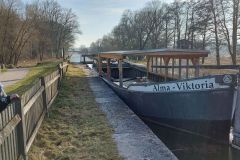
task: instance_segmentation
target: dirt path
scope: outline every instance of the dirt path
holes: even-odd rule
[[[25,77],[29,71],[29,69],[27,68],[20,68],[18,69],[9,69],[5,72],[1,72],[0,75],[0,81],[5,87],[13,84],[17,82]]]

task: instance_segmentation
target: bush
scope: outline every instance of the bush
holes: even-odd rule
[[[9,65],[6,65],[6,68],[10,69],[15,68],[15,65],[11,64],[7,64]]]
[[[1,64],[0,67],[0,69],[5,69],[5,65],[3,64]]]

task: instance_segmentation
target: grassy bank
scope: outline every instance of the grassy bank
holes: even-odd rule
[[[96,160],[116,160],[121,159],[118,154],[115,143],[112,138],[113,131],[109,125],[104,114],[98,107],[94,99],[94,96],[89,87],[85,73],[79,68],[70,65],[67,75],[64,79],[58,96],[49,112],[49,117],[45,119],[29,153],[29,158],[33,160],[58,159],[71,160],[78,160],[82,159],[89,160],[91,159]]]
[[[57,69],[57,65],[61,62],[44,62],[46,63],[42,63],[31,68],[29,72],[24,79],[20,81],[15,84],[5,88],[8,93],[17,93],[21,95],[23,93],[29,89],[33,84],[36,81],[42,76],[44,76],[52,72]]]
[[[7,69],[5,67],[4,69],[0,69],[0,73],[3,72],[7,72]]]

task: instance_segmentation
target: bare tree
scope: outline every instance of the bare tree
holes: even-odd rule
[[[237,51],[237,39],[239,20],[239,10],[240,0],[234,0],[228,1],[224,0],[220,0],[221,10],[221,24],[222,30],[224,34],[226,40],[229,53],[232,59],[232,62],[235,66],[237,63],[236,59]],[[230,24],[231,22],[232,24],[232,25]]]
[[[39,55],[39,59],[43,60],[44,55],[51,55],[54,53],[58,58],[61,51],[70,48],[74,41],[75,35],[80,33],[76,15],[70,9],[66,9],[60,6],[56,0],[37,1],[31,4],[25,5],[21,4],[20,0],[1,0],[0,5],[0,64],[4,63],[11,64],[17,64],[20,57],[26,52],[30,50],[32,57],[33,51],[35,55]]]
[[[227,47],[231,56],[233,64],[236,64],[237,47],[238,43],[239,27],[240,22],[239,19],[239,8],[240,0],[193,0],[175,1],[171,3],[165,4],[157,0],[147,3],[143,9],[136,11],[132,11],[128,10],[124,12],[119,24],[114,28],[110,36],[106,36],[102,39],[99,40],[90,47],[103,50],[120,49],[136,49],[155,48],[170,47],[177,48],[182,47],[180,42],[184,41],[187,42],[191,49],[206,49],[214,47],[215,49],[217,65],[220,65],[220,59],[221,51],[220,47]]]
[[[217,0],[209,0],[210,7],[212,14],[213,18],[212,22],[214,26],[215,43],[216,57],[217,65],[220,65],[220,50],[219,52],[220,48],[219,35],[219,14],[217,8],[218,5]]]

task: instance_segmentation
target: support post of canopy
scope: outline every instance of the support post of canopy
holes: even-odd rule
[[[110,80],[111,78],[111,72],[110,63],[110,59],[107,59],[107,79]]]
[[[151,61],[151,70],[152,74],[154,70],[153,67],[153,65],[154,61],[153,63],[154,60],[152,56]]]
[[[83,56],[84,60],[84,64],[86,64],[86,59],[84,54]]]
[[[199,77],[200,70],[199,59],[200,58],[196,58],[195,61],[195,67],[196,65],[195,70],[195,77]]]
[[[181,73],[182,75],[181,71],[182,73],[182,69],[181,65],[182,61],[183,60],[179,59],[179,79],[181,79]]]
[[[187,63],[186,74],[186,79],[190,78],[189,77],[189,59],[187,59]]]
[[[167,81],[168,73],[168,66],[170,58],[168,57],[164,57],[163,59],[166,67],[165,70],[165,76],[164,77],[165,81]]]
[[[150,58],[151,57],[147,56],[147,78],[149,79],[150,78],[149,75],[149,64]]]
[[[156,69],[155,67],[155,72],[158,73],[158,67],[157,69],[158,63],[158,59],[159,58],[155,57],[155,63]]]
[[[99,77],[103,76],[102,75],[102,61],[100,55],[98,55],[98,67]]]
[[[175,60],[176,59],[172,58],[172,78],[174,78],[174,72]]]
[[[123,72],[122,63],[122,59],[119,59],[118,62],[119,76],[119,86],[122,87],[123,87]]]
[[[160,57],[160,66],[162,66],[162,57]],[[160,74],[162,74],[162,68],[160,68]]]
[[[202,57],[202,63],[203,65],[205,61],[205,57]]]

